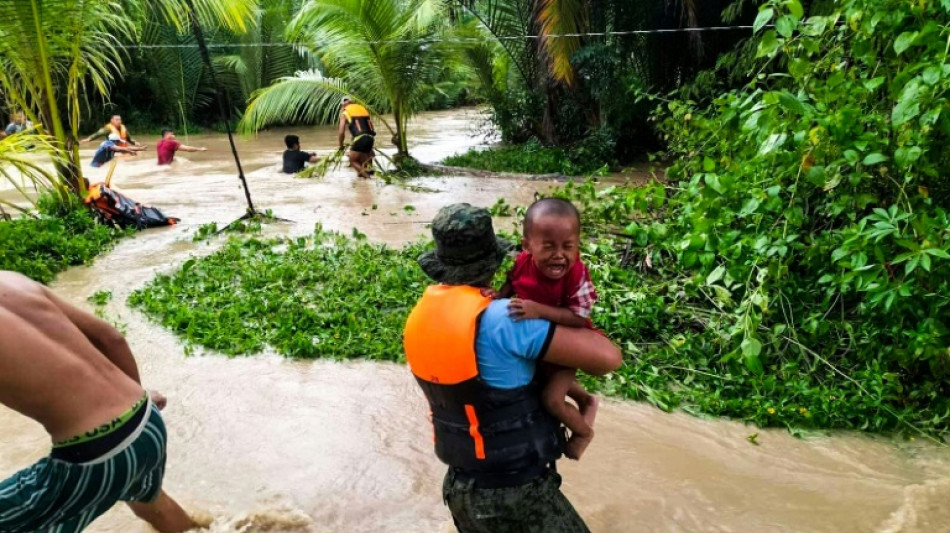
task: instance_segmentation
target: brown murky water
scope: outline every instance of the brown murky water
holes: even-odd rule
[[[213,148],[206,153],[180,155],[176,166],[162,170],[153,165],[154,153],[121,162],[113,184],[139,201],[154,204],[185,221],[179,227],[151,230],[124,242],[90,266],[73,269],[58,277],[54,289],[82,307],[95,290],[111,290],[114,296],[106,310],[110,318],[124,324],[147,386],[164,391],[170,399],[165,414],[171,437],[166,488],[189,509],[214,521],[213,532],[287,531],[349,533],[454,532],[439,493],[443,468],[434,457],[421,394],[403,366],[374,363],[292,362],[271,354],[230,360],[214,354],[186,358],[177,339],[124,305],[127,295],[160,272],[173,270],[190,256],[211,252],[218,244],[190,242],[197,225],[210,222],[226,223],[244,213],[243,198],[222,136],[194,136],[181,142]],[[682,413],[666,414],[644,404],[610,401],[602,408],[596,440],[582,463],[562,463],[566,491],[595,533],[658,532],[950,532],[950,451],[919,442],[903,443],[848,434],[795,439],[785,431],[761,430],[728,421],[698,419]],[[425,178],[416,182],[436,192],[420,192],[355,179],[343,170],[321,181],[297,179],[278,173],[283,130],[239,142],[255,201],[294,223],[268,225],[268,232],[305,235],[317,221],[344,232],[356,227],[373,239],[398,244],[426,232],[424,225],[446,202],[465,201],[488,206],[502,196],[512,203],[524,202],[548,184],[465,178]],[[472,112],[429,113],[417,120],[415,155],[431,162],[472,143]],[[0,407],[0,479],[47,453],[48,439],[38,425]],[[122,506],[97,521],[88,531],[124,533],[149,531]],[[330,150],[335,143],[333,130],[300,130],[305,149]],[[758,447],[745,439],[757,431]],[[90,172],[92,181],[105,172]]]

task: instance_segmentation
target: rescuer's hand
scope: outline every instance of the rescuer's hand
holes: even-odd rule
[[[153,403],[159,410],[163,410],[167,403],[167,399],[164,395],[157,391],[151,390],[148,393]]]

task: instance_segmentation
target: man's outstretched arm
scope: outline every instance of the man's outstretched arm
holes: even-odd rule
[[[119,331],[106,322],[69,304],[57,296],[50,290],[44,287],[45,294],[87,338],[90,342],[114,364],[137,383],[141,383],[137,365],[128,343]]]
[[[338,125],[338,139],[339,147],[341,150],[344,146],[346,127],[347,122],[345,117],[342,113]]]
[[[543,357],[544,361],[571,368],[575,368],[592,375],[603,375],[613,371],[620,367],[622,363],[622,354],[618,346],[613,343],[605,336],[593,330],[555,326],[555,330],[547,350]]]

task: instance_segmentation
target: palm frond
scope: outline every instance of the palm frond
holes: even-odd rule
[[[194,5],[197,17],[202,26],[215,27],[219,26],[237,33],[244,33],[257,12],[257,2],[253,0],[192,0]],[[136,0],[144,12],[157,14],[163,20],[174,26],[180,31],[187,31],[190,26],[188,0]]]
[[[311,123],[319,123],[332,120],[339,110],[339,103],[341,96],[352,93],[343,80],[323,77],[319,72],[299,72],[297,76],[284,78],[273,85],[255,92],[237,129],[245,133],[253,133],[270,125],[296,122]],[[357,95],[351,94],[351,98],[360,99]]]
[[[550,70],[555,79],[571,84],[574,77],[574,70],[571,64],[572,55],[581,47],[581,38],[576,35],[586,32],[586,20],[585,5],[583,0],[539,0],[537,17],[540,29],[541,44],[550,64]]]
[[[32,204],[31,193],[38,192],[49,192],[62,199],[68,197],[69,191],[65,184],[52,172],[38,161],[37,154],[46,154],[53,158],[58,157],[58,152],[53,144],[53,139],[49,136],[25,131],[0,139],[0,181],[5,181],[18,191],[24,200]],[[12,202],[4,202],[4,204],[16,208]]]
[[[470,14],[476,18],[490,34],[494,36],[498,44],[507,54],[526,85],[533,85],[537,76],[536,49],[527,38],[536,34],[534,30],[536,21],[534,5],[535,0],[458,0],[459,4]]]

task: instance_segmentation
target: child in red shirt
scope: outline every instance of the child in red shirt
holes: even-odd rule
[[[590,317],[597,295],[586,267],[579,257],[580,223],[579,214],[575,206],[566,200],[555,198],[546,198],[533,203],[526,212],[523,231],[523,251],[516,260],[505,284],[497,293],[497,297],[504,298],[514,295],[509,306],[510,313],[515,319],[542,318],[561,325],[592,328]],[[593,425],[599,401],[576,382],[574,369],[546,364],[548,377],[542,396],[546,408],[572,432],[565,448],[565,455],[572,459],[579,459],[593,438]],[[565,396],[571,397],[577,404],[577,409],[565,400]]]

